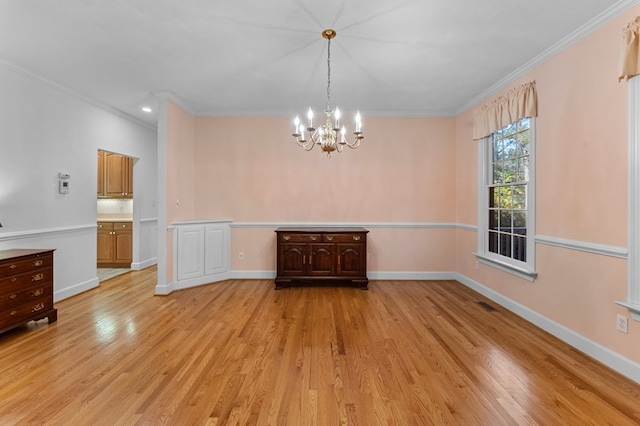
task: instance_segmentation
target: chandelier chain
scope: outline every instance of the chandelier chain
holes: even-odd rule
[[[330,59],[330,51],[331,39],[328,39],[327,63],[328,72],[327,75],[328,76],[327,81],[327,111],[331,111],[330,94],[330,78],[331,74]]]

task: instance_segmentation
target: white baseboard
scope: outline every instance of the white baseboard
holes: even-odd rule
[[[71,286],[59,291],[54,291],[54,303],[76,295],[86,291],[90,290],[99,286],[99,281],[98,276],[87,281]]]
[[[369,271],[367,274],[369,280],[451,280],[455,279],[455,272],[445,272],[447,271],[439,272],[417,271],[413,272],[393,271]]]
[[[230,279],[275,279],[276,275],[276,270],[236,270],[231,272]]]
[[[640,365],[598,344],[520,304],[485,286],[461,274],[456,274],[455,279],[470,288],[525,319],[540,328],[548,332],[568,344],[590,356],[630,379],[640,383]]]
[[[455,272],[430,272],[422,271],[418,272],[386,271],[379,272],[375,271],[370,271],[366,273],[369,280],[451,280],[455,279]],[[275,279],[276,275],[276,270],[233,270],[231,274],[230,278],[235,279]]]
[[[218,273],[220,274],[208,275],[204,276],[185,280],[178,280],[173,283],[173,289],[176,290],[184,289],[199,286],[217,282],[226,280],[231,278],[231,272]]]
[[[155,294],[158,295],[168,295],[174,291],[174,284],[175,283],[172,282],[165,284],[157,284],[155,288]]]
[[[146,268],[157,264],[157,257],[156,257],[140,262],[135,262],[131,264],[131,269],[134,270],[139,270],[146,269]]]

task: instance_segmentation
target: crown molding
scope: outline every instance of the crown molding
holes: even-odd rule
[[[0,59],[0,66],[8,70],[51,87],[60,92],[66,94],[79,100],[117,116],[123,118],[136,124],[152,130],[157,131],[157,127],[143,121],[135,117],[109,105],[72,89],[59,83],[49,79],[43,76],[27,70],[13,63]]]
[[[178,106],[186,112],[193,116],[200,116],[200,114],[196,112],[191,108],[187,104],[187,103],[174,93],[170,91],[164,90],[159,91],[153,91],[152,94],[155,97],[160,100],[168,100]]]
[[[621,0],[610,7],[602,13],[589,21],[567,36],[543,52],[473,98],[455,112],[455,117],[470,109],[483,100],[494,94],[518,78],[531,71],[557,54],[566,49],[580,40],[590,34],[603,25],[640,2],[640,0]]]

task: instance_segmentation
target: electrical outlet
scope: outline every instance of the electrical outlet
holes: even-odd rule
[[[616,326],[617,324],[617,330],[618,330],[624,333],[628,333],[628,317],[618,314],[617,317]]]
[[[244,260],[244,254],[243,252],[239,252],[239,260],[242,260],[240,261]]]

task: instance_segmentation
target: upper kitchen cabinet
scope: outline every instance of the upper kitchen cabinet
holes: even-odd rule
[[[129,157],[104,151],[98,151],[98,196],[106,198],[133,198],[133,159]]]

